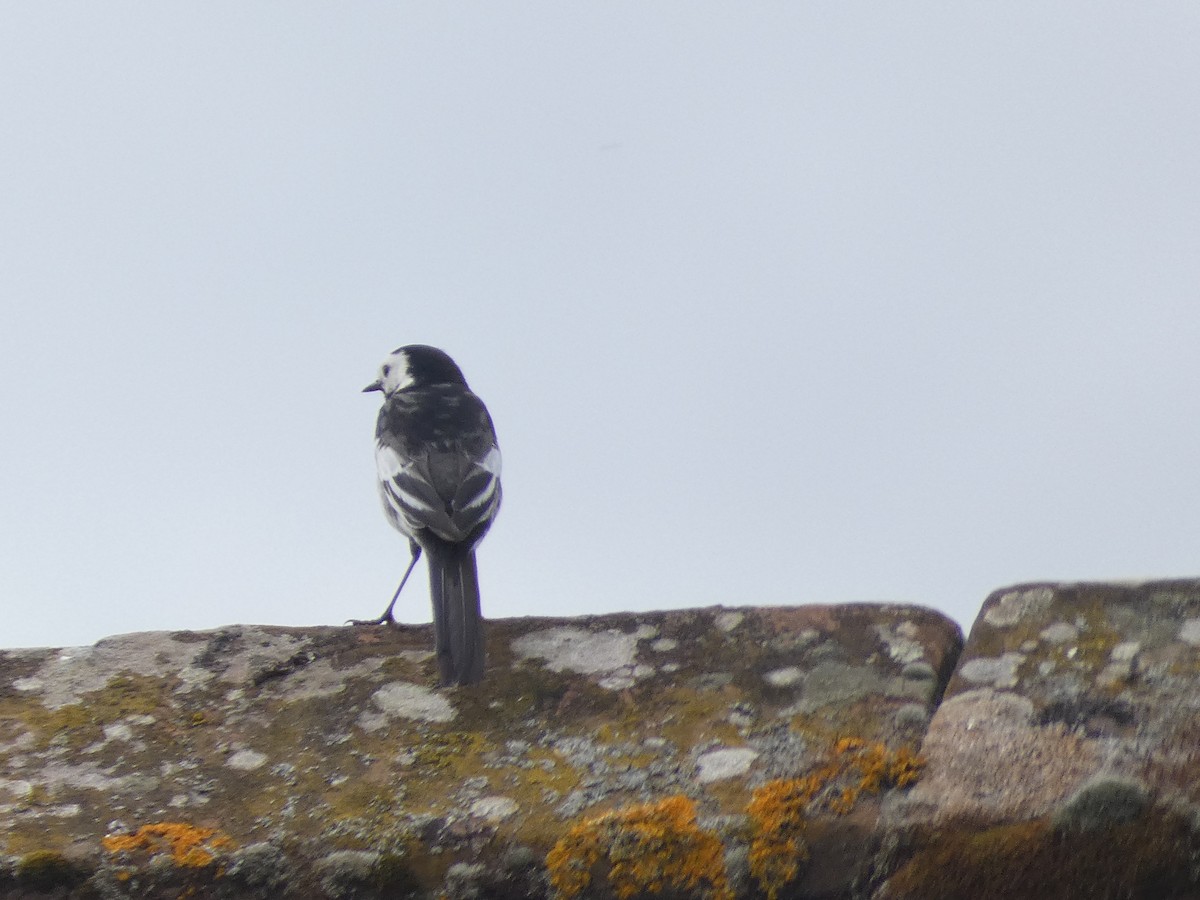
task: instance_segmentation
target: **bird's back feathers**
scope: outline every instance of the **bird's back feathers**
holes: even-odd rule
[[[382,499],[390,522],[403,533],[421,542],[421,530],[427,530],[445,541],[477,543],[498,511],[500,500],[500,454],[490,416],[480,399],[460,385],[437,385],[430,388],[400,392],[388,398],[380,412],[377,428],[376,458]]]

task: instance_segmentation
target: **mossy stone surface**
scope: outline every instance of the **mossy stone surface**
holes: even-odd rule
[[[1129,583],[1025,584],[996,591],[985,601],[921,747],[927,765],[920,783],[888,809],[888,821],[904,839],[887,864],[912,856],[880,890],[879,897],[1200,897],[1200,816],[1200,580]]]
[[[611,810],[685,796],[704,827],[735,846],[752,790],[770,779],[802,776],[841,737],[912,747],[924,724],[914,705],[932,713],[962,643],[955,624],[920,606],[862,605],[779,608],[714,608],[553,620],[527,619],[488,622],[489,671],[482,686],[438,689],[429,627],[390,628],[233,626],[212,631],[122,635],[82,648],[0,652],[0,855],[0,896],[15,895],[19,882],[84,872],[72,895],[121,896],[384,896],[474,892],[480,896],[533,896],[546,889],[544,857],[570,827]],[[69,850],[72,869],[42,864]],[[879,806],[874,799],[859,812],[873,821]]]

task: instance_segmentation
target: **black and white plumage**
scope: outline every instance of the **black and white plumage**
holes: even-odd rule
[[[501,459],[491,418],[482,400],[470,391],[460,369],[444,351],[425,345],[407,345],[396,350],[382,363],[378,379],[363,391],[382,391],[385,397],[376,428],[376,461],[384,512],[391,524],[409,539],[412,558],[393,599],[379,619],[356,621],[356,625],[394,622],[393,609],[399,594],[423,550],[428,560],[437,658],[441,684],[470,684],[482,680],[484,669],[484,639],[475,550],[496,516],[501,503]]]

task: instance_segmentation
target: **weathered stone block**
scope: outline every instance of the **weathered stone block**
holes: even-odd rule
[[[877,834],[881,794],[915,779],[920,765],[914,753],[962,643],[957,627],[938,613],[911,606],[851,605],[750,609],[708,609],[553,620],[526,619],[489,622],[487,681],[472,688],[436,689],[429,628],[290,628],[236,626],[213,631],[123,635],[83,648],[0,652],[0,896],[157,897],[535,897],[574,886],[591,897],[655,886],[612,854],[642,851],[663,890],[695,896],[758,891],[766,878],[809,897],[847,895]],[[768,817],[792,815],[802,806],[805,820],[790,832]],[[560,866],[546,869],[552,849]]]
[[[1118,897],[1200,897],[1200,818],[1200,582],[1191,580],[1120,584],[1032,584],[1000,590],[986,600],[922,746],[928,764],[920,782],[887,810],[902,864],[879,898]]]

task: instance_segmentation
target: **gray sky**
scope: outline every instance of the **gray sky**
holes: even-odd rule
[[[505,457],[505,509],[479,552],[485,615],[498,618],[710,605],[893,601],[932,605],[968,625],[988,591],[1014,581],[1200,575],[1200,251],[1200,4],[1180,3],[667,3],[307,4],[289,3],[6,4],[0,14],[0,601],[6,611],[0,645],[72,645],[125,631],[336,622],[381,612],[408,557],[404,540],[387,526],[375,495],[372,438],[379,396],[358,393],[393,347],[422,341],[446,348],[493,411]],[[429,620],[424,573],[397,609],[405,621]]]

